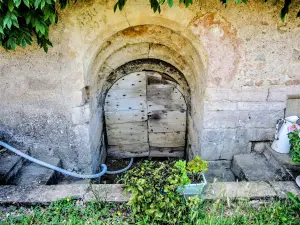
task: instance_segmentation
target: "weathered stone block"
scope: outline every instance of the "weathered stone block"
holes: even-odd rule
[[[239,114],[237,113],[232,113],[232,111],[208,111],[204,112],[204,122],[203,127],[206,128],[233,128],[237,127],[238,123]]]
[[[224,137],[225,129],[219,128],[215,128],[217,129],[204,129],[202,132],[202,140],[208,142],[220,142],[222,141]]]
[[[247,128],[246,131],[247,131],[246,135],[248,140],[251,141],[264,141],[273,140],[275,135],[275,128]]]
[[[204,105],[204,110],[207,111],[221,111],[225,110],[232,111],[230,110],[234,111],[238,109],[238,106],[236,102],[231,102],[229,101],[223,102],[217,101],[219,102],[205,102]]]
[[[223,150],[220,155],[220,158],[223,159],[230,160],[232,159],[234,155],[246,153],[250,152],[249,151],[248,146],[248,142],[244,139],[235,139],[237,140],[231,139],[225,139],[223,143]]]
[[[263,155],[255,153],[250,153],[252,154],[246,154],[236,155],[233,157],[232,168],[233,173],[241,180],[254,181],[279,181],[283,180],[286,176],[285,171],[280,167],[270,164],[268,160]]]
[[[257,102],[264,101],[267,99],[268,93],[268,89],[259,87],[244,87],[240,89],[235,89],[215,88],[207,88],[205,91],[205,99],[208,101],[222,101],[226,100],[233,101],[242,101]]]
[[[219,88],[206,88],[205,91],[205,100],[208,101],[219,101],[230,100],[229,97],[229,92],[231,92],[231,89]]]
[[[286,101],[289,95],[290,96],[299,96],[300,94],[300,85],[294,85],[292,86],[279,86],[271,87],[269,90],[268,101]]]
[[[203,159],[212,161],[213,160],[219,160],[221,158],[221,154],[223,149],[223,143],[205,142],[201,142],[200,145],[201,152],[201,156]]]
[[[270,128],[275,127],[276,123],[278,119],[283,118],[284,114],[284,113],[283,109],[282,111],[240,111],[239,114],[239,126],[249,128],[247,127],[266,128]]]
[[[277,182],[271,181],[273,182],[269,182],[271,186],[275,189],[277,196],[281,198],[287,198],[287,193],[290,192],[294,194],[299,196],[300,194],[300,190],[296,183],[293,181],[285,181]]]
[[[220,182],[218,183],[214,183],[209,185],[204,192],[204,196],[202,196],[206,199],[220,199],[225,198],[223,199],[234,198],[248,198],[253,199],[269,197],[273,197],[277,196],[275,191],[271,186],[271,185],[266,182]]]
[[[268,93],[268,89],[263,87],[242,87],[242,89],[241,90],[230,93],[229,98],[230,96],[230,100],[239,101],[246,101],[253,102],[260,101],[264,101],[267,99]]]
[[[298,99],[288,99],[287,101],[287,105],[285,115],[285,117],[291,116],[295,116],[295,115],[300,117],[300,96],[299,97]],[[299,95],[300,95],[300,91],[299,90]]]
[[[85,105],[80,107],[73,108],[72,117],[73,124],[77,125],[79,124],[83,124],[89,122],[90,118],[90,109],[88,104]]]
[[[276,111],[283,110],[286,108],[286,104],[283,102],[238,102],[237,105],[238,110],[245,111]]]
[[[39,165],[34,163],[30,163],[30,164],[23,167],[18,175],[12,182],[12,184],[23,186],[21,185],[40,185],[53,184],[57,184],[57,180],[56,178],[61,174],[59,174],[55,171]],[[40,160],[48,163],[54,166],[61,167],[61,160],[55,157],[51,156],[43,156]]]

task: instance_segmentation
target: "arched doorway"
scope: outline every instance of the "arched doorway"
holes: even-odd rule
[[[156,157],[183,157],[185,153],[186,142],[187,118],[187,106],[181,90],[176,81],[167,75],[161,73],[150,71],[142,71],[129,74],[121,78],[114,83],[107,93],[104,106],[107,143],[107,152],[108,156],[116,158],[141,157],[145,156]]]
[[[107,93],[116,81],[125,76],[134,72],[156,71],[162,74],[166,74],[176,81],[178,90],[180,90],[186,100],[187,110],[186,116],[187,120],[186,126],[187,130],[185,139],[186,143],[184,147],[185,157],[190,159],[197,155],[201,155],[201,150],[203,122],[204,98],[206,79],[206,69],[207,61],[201,43],[199,43],[199,37],[195,36],[191,33],[187,34],[185,29],[175,30],[168,26],[173,22],[169,21],[164,27],[164,21],[161,25],[153,24],[149,24],[152,17],[147,23],[123,28],[119,28],[110,34],[106,33],[105,37],[101,34],[93,43],[87,52],[85,59],[85,85],[88,91],[87,95],[90,111],[89,136],[91,143],[92,166],[95,170],[108,156],[112,157],[114,151],[108,151],[108,146],[109,148],[105,118],[105,100]],[[134,157],[150,155],[150,146],[147,153],[133,154],[128,153],[126,157],[134,156]],[[175,155],[173,150],[168,153]],[[168,34],[168,38],[163,34]]]

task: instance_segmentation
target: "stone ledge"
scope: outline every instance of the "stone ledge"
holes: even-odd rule
[[[269,182],[272,187],[273,187],[275,191],[277,196],[280,198],[286,198],[287,196],[287,192],[290,192],[296,195],[300,195],[300,189],[296,184],[294,181],[288,181],[282,182],[278,181],[280,182]]]
[[[69,185],[50,185],[28,186],[20,186],[6,185],[0,186],[0,205],[12,204],[17,205],[28,205],[41,204],[46,205],[53,201],[64,198],[71,197],[80,198],[87,202],[92,201],[123,202],[128,202],[130,195],[123,192],[121,184],[96,184],[92,185],[86,184],[71,184]],[[269,182],[271,183],[263,182],[220,182],[208,184],[204,192],[203,199],[241,198],[255,199],[264,198],[269,198],[271,197],[285,199],[287,192],[291,192],[300,196],[300,189],[296,186],[294,182]]]
[[[219,183],[214,183],[208,184],[205,191],[204,190],[203,198],[206,199],[214,199],[235,198],[246,198],[253,199],[273,197],[277,197],[275,190],[271,186],[271,185],[266,182],[217,182]]]

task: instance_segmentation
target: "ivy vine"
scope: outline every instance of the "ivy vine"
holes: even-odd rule
[[[34,37],[39,45],[47,53],[49,46],[53,46],[49,38],[49,26],[58,22],[58,15],[57,8],[59,7],[63,9],[71,2],[77,2],[77,0],[0,0],[0,44],[4,49],[9,50],[15,49],[18,46],[25,47],[32,44]],[[173,6],[174,0],[149,0],[151,7],[154,12],[161,12],[161,6],[166,3],[171,7]],[[280,14],[281,19],[284,20],[289,11],[292,1],[298,1],[296,0],[284,0],[284,5]],[[123,9],[127,0],[117,0],[117,1],[114,7],[114,11]],[[183,4],[187,7],[193,3],[193,0],[179,0],[178,2]],[[237,3],[246,3],[246,0],[233,0]],[[227,4],[229,0],[220,0],[223,4]],[[300,10],[296,16],[300,18]]]

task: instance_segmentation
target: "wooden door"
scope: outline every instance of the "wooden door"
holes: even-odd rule
[[[147,156],[154,157],[183,157],[184,155],[186,132],[186,104],[184,99],[175,82],[167,76],[162,75],[154,72],[136,72],[128,75],[117,81],[107,93],[105,104],[105,115],[108,149],[108,156],[116,158],[141,157]]]

